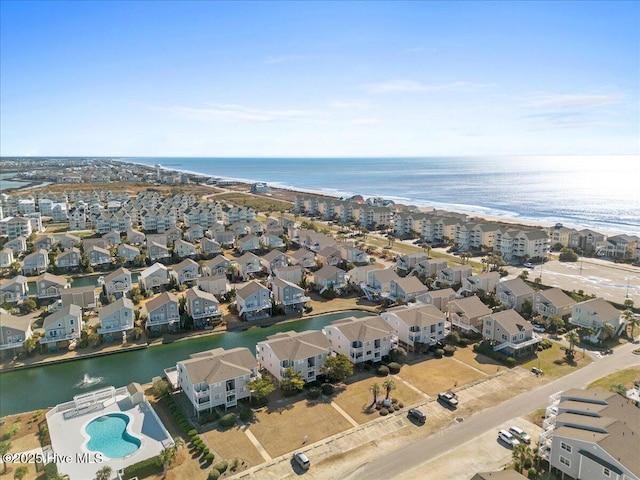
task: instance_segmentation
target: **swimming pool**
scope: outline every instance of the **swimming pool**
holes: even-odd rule
[[[116,413],[101,416],[96,418],[86,425],[85,432],[90,437],[86,447],[92,451],[100,452],[107,457],[112,459],[123,458],[132,454],[140,448],[141,441],[127,432],[127,426],[130,420],[127,415]]]

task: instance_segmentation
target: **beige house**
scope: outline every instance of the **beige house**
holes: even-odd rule
[[[605,323],[611,324],[618,333],[621,323],[620,317],[622,313],[602,298],[596,298],[572,305],[571,317],[569,319],[569,323],[580,327],[593,329],[595,333],[589,338],[593,342],[597,342],[600,338]]]
[[[213,275],[209,276],[202,276],[197,279],[196,282],[199,289],[209,293],[218,297],[220,297],[225,294],[230,290],[230,285],[226,275]]]
[[[83,286],[79,287],[74,287],[62,290],[61,295],[62,306],[74,305],[78,305],[84,310],[92,310],[97,308],[99,299],[99,296],[96,289],[92,286]]]
[[[250,398],[251,393],[247,383],[258,376],[258,363],[248,348],[235,348],[230,350],[218,349],[193,354],[189,359],[177,363],[178,384],[192,405],[196,415],[219,406],[226,408],[235,407],[238,401],[245,398]]]
[[[496,287],[496,297],[500,302],[509,306],[517,311],[521,311],[523,303],[528,300],[533,306],[533,300],[534,290],[530,287],[520,278],[515,278],[515,279],[499,282]]]
[[[494,350],[515,357],[520,357],[524,355],[531,354],[535,352],[542,338],[533,331],[531,323],[524,319],[515,310],[511,309],[488,315],[484,317],[483,326],[483,337],[495,343]]]
[[[390,280],[390,296],[396,300],[401,299],[407,302],[418,301],[422,302],[425,298],[429,290],[416,276],[409,276]]]
[[[261,367],[270,372],[279,382],[283,380],[285,368],[290,367],[302,375],[303,379],[307,382],[315,381],[317,377],[321,372],[322,367],[331,350],[331,345],[329,341],[321,331],[312,330],[300,332],[288,331],[269,336],[263,341],[257,343],[256,350],[256,357]]]
[[[218,255],[211,260],[207,260],[204,264],[202,268],[202,274],[206,276],[209,275],[226,275],[231,265],[231,261],[222,255]]]
[[[445,283],[448,285],[452,285],[461,284],[463,280],[471,276],[473,272],[471,265],[455,265],[457,266],[445,268],[438,273],[437,279],[440,284]]]
[[[73,247],[67,250],[66,250],[59,254],[56,258],[56,267],[67,270],[75,268],[79,266],[81,255],[80,249]]]
[[[335,321],[322,330],[329,340],[333,352],[347,356],[352,363],[356,364],[368,361],[376,362],[381,361],[383,357],[388,355],[391,349],[395,347],[393,336],[394,329],[380,316],[367,316],[369,317],[357,318],[351,317]]]
[[[55,275],[46,272],[37,277],[36,281],[37,295],[38,299],[56,298],[61,296],[62,289],[70,288],[70,283],[66,277]]]
[[[406,348],[410,352],[416,351],[419,345],[434,345],[445,337],[445,314],[433,305],[414,305],[410,306],[402,306],[389,309],[380,315],[393,329],[394,333],[397,337],[400,344]]]
[[[467,277],[462,280],[462,289],[461,294],[472,294],[481,291],[488,293],[495,293],[496,287],[500,280],[500,276],[498,272],[494,271],[495,272],[486,272],[478,274],[472,274],[471,276]]]
[[[448,304],[449,320],[453,328],[480,333],[482,330],[482,324],[483,320],[486,316],[491,314],[491,310],[476,296],[474,295],[469,297],[453,300]]]
[[[448,312],[448,303],[456,298],[456,292],[450,288],[445,289],[437,290],[430,291],[425,294],[425,303],[433,305],[437,307],[440,311],[444,312]]]
[[[399,256],[397,260],[396,265],[397,270],[407,273],[413,270],[415,266],[424,261],[426,261],[429,259],[425,253],[413,253]]]
[[[567,295],[560,288],[549,288],[551,289],[541,290],[534,293],[533,307],[533,311],[545,317],[549,317],[552,315],[556,315],[562,318],[566,318],[571,315],[572,307],[577,302]]]
[[[315,272],[313,276],[314,280],[313,281],[320,294],[323,293],[326,289],[331,288],[339,290],[345,286],[345,272],[337,267],[328,265]]]

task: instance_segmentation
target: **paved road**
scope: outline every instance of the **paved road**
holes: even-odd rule
[[[638,348],[638,344],[628,344],[616,349],[614,354],[594,361],[589,365],[575,372],[536,389],[522,394],[497,406],[485,410],[466,419],[462,422],[430,436],[381,455],[376,459],[359,467],[354,471],[345,473],[344,480],[364,479],[369,480],[385,480],[393,478],[405,478],[406,472],[421,466],[427,469],[427,463],[466,442],[476,438],[490,430],[495,430],[507,420],[521,416],[537,408],[545,407],[551,394],[572,388],[581,388],[594,379],[602,377],[614,371],[632,366],[640,365],[640,356],[632,354],[631,351]]]

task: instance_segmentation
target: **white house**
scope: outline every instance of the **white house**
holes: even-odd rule
[[[333,322],[322,330],[329,340],[333,352],[347,356],[351,362],[355,364],[370,361],[376,362],[381,361],[383,356],[387,356],[394,345],[392,341],[394,329],[382,318],[378,316],[367,316],[369,317],[357,318],[351,317]]]
[[[472,274],[471,276],[467,277],[462,280],[462,291],[459,293],[466,294],[471,294],[476,293],[479,291],[483,291],[487,293],[495,293],[495,289],[500,279],[499,272],[495,271],[493,272],[486,272],[478,274]]]
[[[44,273],[48,269],[49,263],[48,253],[45,249],[41,249],[33,252],[25,257],[23,261],[22,273],[25,275],[32,275]]]
[[[197,278],[196,282],[199,289],[214,295],[220,297],[225,294],[230,290],[230,285],[226,275],[212,275],[210,276],[202,276]]]
[[[112,295],[117,297],[125,295],[132,289],[132,276],[130,271],[123,267],[121,267],[110,273],[104,277],[103,290],[104,294],[108,297]]]
[[[4,269],[11,267],[11,266],[15,260],[14,253],[12,249],[8,248],[3,248],[0,252],[0,268]]]
[[[43,323],[44,335],[40,339],[40,343],[47,346],[49,350],[56,350],[60,346],[68,345],[75,340],[80,338],[82,330],[82,307],[72,304],[64,306],[60,310],[45,317]]]
[[[389,309],[380,315],[392,328],[400,343],[410,352],[416,351],[419,345],[433,345],[445,338],[445,314],[433,305],[417,305],[407,306],[405,305]]]
[[[605,323],[609,323],[618,331],[621,325],[620,318],[620,311],[602,298],[596,298],[572,305],[572,311],[569,320],[570,323],[579,327],[595,329],[595,333],[591,337],[591,341],[595,342],[599,340]]]
[[[401,299],[407,302],[418,301],[424,301],[429,290],[417,277],[413,276],[403,277],[395,279],[391,279],[389,284],[390,288],[390,296],[396,300]]]
[[[197,254],[197,250],[195,245],[191,243],[184,240],[179,239],[174,242],[174,251],[180,258],[191,257],[195,257]]]
[[[240,347],[229,350],[220,348],[191,355],[190,359],[177,362],[178,384],[192,405],[196,415],[219,406],[227,408],[236,406],[239,399],[249,398],[251,394],[247,384],[251,380],[258,377],[258,364],[255,358],[247,348]]]
[[[138,281],[141,288],[147,290],[162,287],[169,284],[170,279],[167,267],[159,263],[155,263],[141,272]]]
[[[331,345],[329,341],[321,331],[312,330],[300,332],[288,331],[269,336],[263,341],[257,343],[256,350],[256,357],[261,367],[267,370],[279,381],[283,381],[285,369],[290,367],[302,375],[303,379],[307,382],[315,381],[331,351]]]
[[[534,332],[531,323],[524,319],[513,308],[485,316],[483,320],[483,328],[482,332],[485,339],[497,343],[492,350],[501,352],[514,357],[518,357],[535,352],[542,338]]]
[[[172,269],[175,274],[178,284],[182,285],[188,282],[192,282],[196,281],[199,276],[199,264],[192,259],[188,258],[175,265],[173,265]]]
[[[236,292],[236,303],[238,314],[246,320],[254,320],[269,317],[271,316],[271,305],[270,290],[259,283],[255,281],[251,281]]]

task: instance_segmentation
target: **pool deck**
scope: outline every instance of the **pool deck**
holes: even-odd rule
[[[117,478],[117,471],[127,466],[157,455],[165,448],[173,444],[172,438],[146,399],[137,404],[133,402],[125,387],[114,391],[116,396],[93,404],[89,407],[75,408],[72,402],[58,406],[47,414],[47,418],[55,463],[62,474],[68,474],[72,480],[94,478],[97,471],[105,465],[109,465],[113,470],[112,478]],[[128,457],[117,459],[110,459],[99,453],[90,451],[85,447],[89,437],[85,432],[85,426],[94,419],[110,413],[122,413],[131,418],[126,430],[141,440],[141,447]]]

